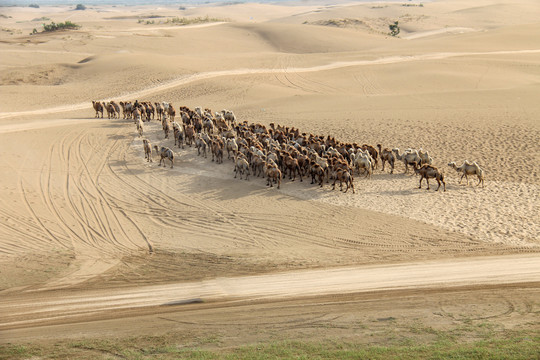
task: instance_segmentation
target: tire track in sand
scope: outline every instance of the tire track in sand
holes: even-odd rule
[[[327,64],[308,67],[264,68],[222,70],[205,72],[182,76],[174,80],[154,86],[130,93],[120,94],[104,100],[121,100],[127,98],[142,98],[158,92],[168,90],[194,82],[204,80],[225,76],[236,76],[258,74],[275,74],[302,73],[333,70],[341,68],[357,66],[363,66],[384,65],[407,62],[433,60],[437,60],[456,57],[473,56],[483,56],[514,55],[540,53],[540,49],[527,49],[525,50],[509,50],[478,52],[442,52],[408,56],[401,55],[384,57],[372,60],[360,60],[333,62]],[[27,116],[48,114],[88,109],[89,105],[86,101],[85,103],[66,105],[51,108],[14,112],[4,112],[0,113],[0,119],[22,116]],[[12,132],[16,125],[8,125]],[[4,132],[0,126],[0,133]]]
[[[287,272],[254,276],[244,276],[160,285],[141,286],[129,288],[83,291],[74,294],[53,292],[39,293],[40,301],[36,302],[34,297],[18,297],[8,298],[0,304],[0,324],[0,330],[21,327],[30,327],[53,322],[67,322],[87,321],[88,316],[96,316],[128,309],[152,309],[156,312],[162,311],[164,306],[178,305],[193,302],[215,302],[220,305],[237,301],[270,300],[338,294],[344,294],[413,289],[449,289],[472,284],[477,286],[527,283],[537,283],[540,277],[539,254],[504,256],[429,261]],[[517,309],[514,303],[502,298],[488,316],[506,316]],[[440,303],[441,312],[446,316],[456,313],[470,312],[474,315],[474,309],[463,309],[459,305]],[[532,308],[525,303],[525,310]],[[469,318],[466,313],[463,318]]]

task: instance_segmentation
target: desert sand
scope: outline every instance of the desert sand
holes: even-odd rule
[[[0,135],[2,177],[0,183],[0,342],[44,340],[58,337],[100,336],[108,324],[125,324],[124,335],[156,331],[163,303],[187,301],[196,318],[222,322],[228,315],[214,313],[224,303],[235,316],[255,306],[267,316],[295,317],[272,304],[290,300],[297,316],[324,310],[315,306],[331,295],[334,306],[324,308],[325,313],[357,311],[342,304],[386,299],[375,306],[382,314],[397,311],[416,320],[420,306],[426,319],[439,310],[421,303],[423,289],[436,289],[435,302],[449,307],[473,302],[479,318],[494,301],[492,295],[511,296],[514,310],[524,303],[526,311],[515,311],[511,318],[492,317],[508,326],[530,323],[531,314],[538,314],[538,270],[540,266],[540,199],[539,183],[540,101],[540,9],[536,0],[450,1],[415,2],[243,4],[193,6],[181,10],[177,7],[92,5],[83,11],[73,11],[73,6],[0,7]],[[174,169],[145,161],[141,141],[131,120],[96,118],[91,101],[134,100],[234,111],[239,121],[285,125],[309,133],[334,136],[340,140],[403,149],[426,148],[446,177],[447,192],[418,189],[418,179],[397,162],[394,174],[376,168],[371,179],[355,176],[356,194],[285,179],[281,189],[267,188],[264,178],[235,179],[231,159],[218,166],[192,148],[173,148],[176,156]],[[308,282],[332,277],[336,270],[348,285],[346,271],[376,283],[390,273],[386,286],[351,286],[329,281],[287,292],[304,273]],[[467,186],[447,164],[452,161],[460,164],[465,160],[476,161],[485,171],[485,187],[477,187],[473,176]],[[28,35],[44,22],[69,20],[82,25],[81,29]],[[160,122],[146,122],[144,136],[154,144],[173,147],[173,139],[164,140]],[[207,17],[214,21],[182,26],[165,23],[168,17]],[[241,337],[226,344],[264,341],[269,332],[259,328],[260,337]],[[388,24],[399,21],[401,32],[398,37],[388,36]],[[217,330],[191,323],[185,327],[201,332]],[[239,334],[260,321],[246,318]],[[123,312],[111,305],[109,296],[121,299]],[[259,276],[277,276],[266,288]],[[458,297],[445,293],[452,287],[461,289]],[[370,317],[374,307],[356,315]],[[447,265],[453,271],[430,271]],[[241,285],[250,291],[233,290]]]

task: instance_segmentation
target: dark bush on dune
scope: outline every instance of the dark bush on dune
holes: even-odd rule
[[[86,6],[82,4],[77,4],[75,10],[86,10]]]
[[[60,30],[73,29],[77,29],[81,26],[70,21],[67,21],[63,23],[57,23],[53,22],[50,24],[43,24],[44,30],[44,32],[48,32]]]

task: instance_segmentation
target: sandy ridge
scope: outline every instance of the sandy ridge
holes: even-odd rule
[[[530,49],[526,50],[506,50],[486,52],[451,52],[431,53],[422,55],[406,56],[393,56],[385,57],[373,60],[364,60],[341,62],[335,62],[324,65],[303,68],[299,67],[283,68],[280,69],[264,68],[225,70],[205,72],[186,76],[159,85],[109,98],[103,101],[118,100],[122,100],[128,98],[140,98],[151,95],[158,92],[167,90],[194,82],[224,76],[235,76],[253,74],[272,74],[295,73],[303,73],[332,70],[354,66],[382,65],[416,61],[433,60],[466,56],[493,55],[508,55],[531,54],[540,53],[540,49]],[[40,115],[80,110],[86,109],[90,106],[86,102],[77,104],[60,106],[51,108],[25,111],[15,112],[0,112],[0,119],[22,116]]]

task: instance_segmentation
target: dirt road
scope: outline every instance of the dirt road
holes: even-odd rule
[[[74,294],[67,291],[42,292],[38,290],[11,295],[5,294],[0,305],[0,330],[23,327],[32,327],[46,324],[85,321],[89,318],[115,316],[120,310],[160,312],[159,307],[195,303],[211,303],[221,306],[227,302],[242,300],[256,301],[329,295],[394,290],[437,288],[445,289],[467,285],[479,286],[534,282],[540,280],[540,255],[526,255],[504,256],[408,263],[399,264],[288,272],[267,275],[221,278],[198,282],[172,284],[108,290],[79,291]]]

